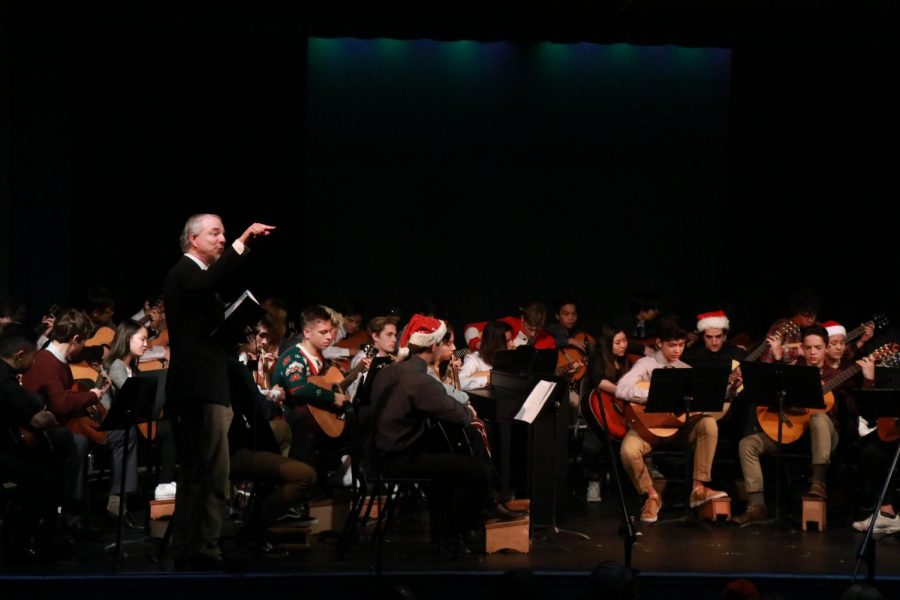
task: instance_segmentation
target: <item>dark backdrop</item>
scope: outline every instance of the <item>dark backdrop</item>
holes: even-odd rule
[[[658,290],[669,308],[685,313],[726,306],[753,333],[785,310],[789,287],[816,286],[826,298],[825,316],[853,323],[893,301],[896,175],[898,41],[890,34],[895,15],[797,17],[777,29],[764,18],[672,19],[615,15],[586,32],[584,15],[522,10],[519,20],[485,19],[481,30],[457,21],[367,19],[263,8],[184,15],[127,6],[105,12],[32,3],[12,13],[7,49],[11,95],[0,106],[10,134],[4,136],[4,240],[3,285],[30,305],[32,320],[51,302],[78,303],[87,285],[103,283],[115,290],[123,314],[158,289],[167,268],[177,257],[176,237],[188,213],[209,210],[221,213],[232,234],[253,219],[278,223],[281,234],[259,246],[244,281],[263,295],[279,293],[298,305],[356,294],[374,312],[397,304],[408,310],[423,296],[442,296],[456,321],[508,312],[523,301],[575,294],[596,321],[619,311],[629,292],[638,287]],[[479,43],[457,43],[441,69],[423,67],[416,54],[445,52],[437,42],[369,42],[386,53],[415,49],[378,66],[351,59],[352,68],[335,74],[322,51],[356,35],[514,42],[483,62]],[[592,56],[628,51],[636,68],[613,67],[597,80],[583,76]],[[615,79],[619,109],[609,113],[603,85]],[[610,47],[565,44],[587,40],[617,45]]]

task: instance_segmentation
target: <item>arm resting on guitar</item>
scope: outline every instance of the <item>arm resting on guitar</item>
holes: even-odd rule
[[[658,365],[657,361],[651,357],[644,357],[637,361],[631,369],[617,382],[615,394],[617,398],[642,404],[646,403],[648,395],[648,391],[638,387],[638,383],[649,381],[651,373]]]
[[[413,404],[422,411],[433,417],[446,422],[462,425],[467,425],[471,422],[472,414],[460,401],[448,395],[445,385],[434,379],[426,385],[424,385],[412,399]],[[468,395],[464,394],[467,402]]]

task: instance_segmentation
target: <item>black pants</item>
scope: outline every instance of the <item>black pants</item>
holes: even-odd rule
[[[490,467],[482,458],[445,453],[433,453],[414,449],[409,451],[382,456],[380,461],[383,472],[386,476],[405,477],[429,477],[435,480],[438,494],[447,499],[448,521],[459,531],[475,528],[480,524],[480,514],[483,509],[490,507],[492,503]]]
[[[62,464],[51,456],[21,454],[0,452],[0,481],[16,483],[25,523],[17,523],[26,528],[33,527],[41,517],[45,519],[52,524],[57,507],[63,503],[63,473]]]
[[[881,491],[889,467],[897,447],[897,442],[889,443],[882,442],[878,437],[877,432],[873,432],[860,439],[860,462],[864,480],[864,500],[867,506],[874,506]],[[892,477],[892,481],[884,500],[885,504],[894,504],[895,499],[896,473]],[[875,511],[880,507],[874,507]]]

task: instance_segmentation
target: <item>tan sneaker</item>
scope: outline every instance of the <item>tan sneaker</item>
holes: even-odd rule
[[[658,514],[662,504],[660,496],[648,496],[648,497],[643,506],[640,518],[643,523],[655,523],[658,519]]]
[[[726,492],[713,490],[704,486],[697,486],[692,492],[690,496],[690,508],[696,508],[712,500],[729,497]]]
[[[742,526],[761,521],[767,519],[767,511],[766,506],[750,504],[744,513],[733,518],[732,521]]]

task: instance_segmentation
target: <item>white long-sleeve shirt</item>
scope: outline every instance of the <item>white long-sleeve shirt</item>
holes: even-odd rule
[[[486,388],[489,382],[489,377],[485,375],[474,376],[474,373],[481,371],[492,371],[492,366],[484,361],[481,357],[479,352],[475,352],[467,355],[464,359],[463,364],[459,372],[460,385],[462,390],[468,390]]]
[[[670,364],[659,349],[652,355],[639,359],[628,372],[616,383],[616,397],[628,401],[645,404],[648,397],[648,390],[637,387],[637,383],[650,382],[652,371],[658,368],[690,368],[690,365],[679,360]]]

